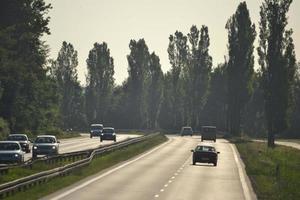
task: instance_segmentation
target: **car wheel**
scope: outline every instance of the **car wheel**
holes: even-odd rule
[[[212,163],[215,165],[213,166],[217,166],[217,162]]]
[[[116,142],[116,138],[114,138],[114,142]]]
[[[100,143],[101,142],[104,140],[100,139]]]
[[[32,159],[36,159],[37,157],[37,156],[34,152],[32,155]]]
[[[197,163],[194,161],[191,163],[194,165]]]
[[[90,135],[90,139],[91,138],[94,136]]]

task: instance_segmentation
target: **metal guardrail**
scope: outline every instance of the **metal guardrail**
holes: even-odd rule
[[[70,156],[75,155],[88,154],[87,157],[67,165],[46,171],[45,171],[32,175],[22,178],[6,183],[0,185],[0,198],[2,199],[11,195],[17,192],[23,191],[33,186],[41,184],[46,182],[55,177],[62,176],[66,175],[72,171],[82,167],[90,164],[94,158],[102,155],[107,152],[109,152],[126,147],[133,144],[144,141],[148,139],[158,135],[159,133],[151,134],[145,136],[139,137],[112,144],[112,145],[103,146],[99,148],[82,151],[71,153],[66,153]],[[66,154],[61,154],[56,157],[61,158]]]

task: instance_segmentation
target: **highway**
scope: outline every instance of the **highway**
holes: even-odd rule
[[[114,143],[114,141],[110,141],[104,140],[104,141],[100,143],[100,141],[99,137],[94,137],[92,138],[91,139],[89,134],[81,134],[81,137],[70,138],[68,139],[63,139],[59,140],[60,142],[59,149],[59,153],[65,153],[83,150],[94,148],[107,144]],[[134,137],[138,137],[138,135],[121,134],[117,134],[117,141],[121,141]],[[26,153],[25,156],[25,160],[27,160],[31,158],[32,156],[32,152],[30,153]],[[32,144],[31,147],[32,149]]]
[[[222,139],[218,139],[215,146],[220,153],[217,167],[207,164],[198,164],[194,166],[191,163],[191,151],[200,141],[200,136],[187,137],[169,136],[169,141],[143,154],[109,169],[94,175],[48,196],[42,199],[49,200],[56,200],[61,199],[72,200],[79,199],[132,200],[148,200],[153,199],[176,200],[192,200],[196,199],[219,200],[244,200],[256,199],[248,180],[236,150],[233,145]]]

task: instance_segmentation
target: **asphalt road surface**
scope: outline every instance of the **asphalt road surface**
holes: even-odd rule
[[[99,146],[107,144],[114,143],[114,141],[112,141],[104,140],[104,141],[100,143],[100,138],[98,137],[94,137],[92,138],[91,139],[89,134],[81,134],[81,137],[72,138],[66,139],[62,139],[60,140],[59,153],[65,153],[83,150],[99,147]],[[137,137],[138,135],[121,134],[117,134],[117,141],[122,141],[128,139],[128,138]],[[26,153],[25,156],[25,160],[27,160],[31,158],[32,157],[32,153]],[[31,147],[32,149],[32,144]]]
[[[190,150],[194,148],[196,144],[200,143],[200,137],[195,136],[189,137],[169,136],[169,141],[129,161],[123,163],[85,179],[44,198],[53,200],[64,199],[71,200],[80,199],[127,200],[148,200],[153,199],[176,200],[193,200],[197,199],[206,200],[241,200],[256,199],[243,168],[235,147],[225,140],[220,139],[214,144],[217,150],[221,152],[219,155],[218,167],[208,164],[198,164],[194,166],[191,163],[191,154]]]

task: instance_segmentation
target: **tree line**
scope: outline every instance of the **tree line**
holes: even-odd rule
[[[1,132],[15,132],[30,131],[34,133],[57,129],[68,130],[84,130],[92,123],[101,123],[119,128],[178,130],[183,126],[190,126],[198,130],[204,125],[213,125],[224,131],[237,136],[243,133],[256,137],[268,136],[269,146],[274,145],[274,136],[299,137],[300,97],[300,88],[299,65],[296,60],[292,35],[293,31],[286,28],[288,22],[287,13],[293,0],[263,0],[260,11],[260,20],[258,30],[252,21],[246,2],[240,2],[236,11],[228,20],[225,26],[228,33],[228,52],[223,63],[213,67],[212,57],[209,52],[210,43],[209,30],[205,24],[200,27],[193,25],[187,34],[177,31],[169,36],[168,54],[171,67],[167,73],[162,72],[159,56],[149,49],[144,39],[132,40],[129,43],[130,52],[127,56],[128,66],[128,78],[120,85],[116,85],[114,78],[114,61],[107,43],[95,42],[87,56],[86,63],[87,69],[86,86],[80,85],[77,72],[78,62],[78,53],[72,44],[64,41],[56,59],[48,60],[48,47],[40,37],[44,34],[51,34],[48,25],[50,19],[47,14],[51,6],[42,0],[5,0],[0,3],[0,122]],[[258,52],[259,69],[254,69],[254,50]],[[255,50],[254,41],[258,36],[259,46]]]

